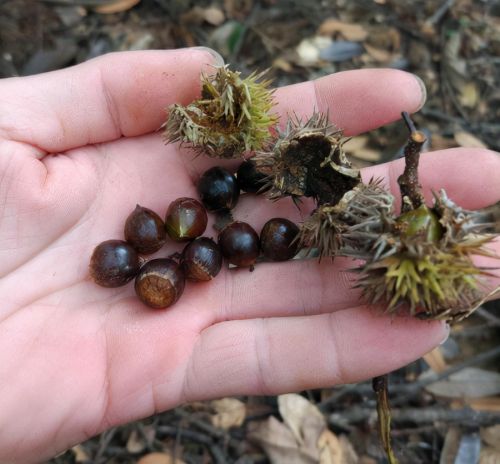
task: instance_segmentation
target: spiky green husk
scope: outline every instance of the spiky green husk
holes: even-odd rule
[[[342,131],[328,121],[327,115],[316,112],[304,122],[297,117],[290,117],[284,129],[278,131],[278,135],[274,144],[270,149],[258,152],[254,159],[257,170],[267,175],[267,194],[270,199],[277,199],[287,196],[298,198],[303,196],[312,197],[320,204],[326,204],[335,205],[345,192],[349,191],[360,182],[359,170],[352,168],[345,155],[343,148]]]
[[[410,309],[411,314],[436,319],[458,320],[466,316],[484,295],[484,278],[489,275],[487,271],[476,266],[473,261],[474,255],[493,256],[486,246],[494,236],[481,233],[485,224],[476,220],[480,218],[476,213],[463,210],[454,204],[443,191],[435,200],[435,204],[432,210],[424,206],[420,208],[419,214],[427,211],[430,217],[434,216],[439,221],[440,233],[436,233],[436,223],[434,219],[426,222],[421,220],[420,216],[404,214],[400,217],[407,221],[419,220],[419,227],[409,224],[402,226],[402,219],[387,217],[382,222],[384,230],[369,235],[368,241],[371,245],[371,250],[363,250],[366,263],[357,270],[360,274],[357,284],[362,290],[364,298],[371,303],[383,303],[389,312],[396,311],[402,304]],[[347,252],[346,255],[360,257],[359,254]]]
[[[484,293],[481,287],[481,277],[487,274],[482,270],[477,268],[468,255],[457,255],[453,250],[441,251],[437,246],[420,247],[418,254],[404,253],[398,253],[380,260],[365,264],[357,285],[363,289],[363,297],[372,303],[385,303],[388,313],[395,310],[403,303],[408,306],[412,315],[421,314],[428,318],[440,319],[457,318],[464,314],[478,302]]]
[[[367,239],[372,239],[384,230],[384,217],[392,213],[394,197],[383,188],[380,180],[372,180],[367,184],[359,184],[351,190],[344,194],[340,201],[334,206],[326,204],[318,207],[314,212],[301,226],[299,238],[302,247],[316,248],[320,257],[335,257],[341,249],[343,254],[354,253],[358,255],[371,249],[370,243]]]
[[[270,129],[277,123],[277,116],[270,114],[273,104],[273,92],[269,89],[270,81],[263,79],[265,72],[252,74],[244,79],[240,77],[240,73],[232,71],[226,66],[217,69],[215,76],[202,75],[202,98],[193,102],[186,106],[175,104],[169,108],[169,116],[165,126],[164,136],[169,143],[180,141],[188,145],[199,153],[204,153],[211,157],[222,158],[236,158],[249,151],[262,150],[271,137]]]

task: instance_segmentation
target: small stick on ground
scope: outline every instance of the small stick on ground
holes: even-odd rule
[[[373,378],[372,385],[377,398],[377,408],[379,432],[381,439],[389,464],[398,464],[399,462],[393,452],[391,444],[391,416],[388,397],[388,374]]]

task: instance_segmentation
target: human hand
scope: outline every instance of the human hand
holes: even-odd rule
[[[122,237],[124,220],[138,203],[163,215],[170,202],[179,196],[196,196],[195,179],[208,167],[221,162],[192,156],[174,144],[166,146],[157,130],[165,117],[164,108],[175,102],[187,103],[198,96],[200,70],[214,61],[207,51],[191,49],[111,54],[68,69],[37,76],[0,81],[0,298],[0,463],[41,461],[107,428],[192,401],[230,395],[273,394],[359,381],[396,369],[429,351],[447,336],[445,324],[381,315],[381,309],[361,306],[346,269],[353,265],[345,259],[258,265],[254,272],[223,270],[214,282],[188,285],[181,299],[166,311],[145,308],[135,296],[132,284],[118,289],[101,289],[88,278],[88,262],[93,249],[102,240]],[[341,73],[318,80],[280,89],[275,93],[281,115],[291,111],[306,117],[315,108],[329,112],[331,119],[350,136],[398,119],[401,111],[415,112],[425,99],[419,83],[409,74],[393,70],[366,70]],[[423,155],[420,175],[427,193],[442,187],[461,205],[473,210],[498,200],[499,157],[489,151],[455,149]],[[241,198],[234,215],[260,229],[269,218],[278,216],[300,221],[299,213],[289,201],[273,203],[249,195]],[[366,169],[363,177],[381,176],[395,192],[402,161]],[[237,161],[224,162],[225,166],[235,168]]]

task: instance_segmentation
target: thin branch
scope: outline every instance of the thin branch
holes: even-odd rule
[[[388,397],[388,375],[386,375],[375,377],[372,382],[372,386],[377,398],[377,408],[379,432],[381,439],[389,464],[398,464],[398,461],[392,450],[391,441],[391,414]]]
[[[421,149],[427,139],[424,133],[417,130],[408,113],[404,112],[402,115],[404,121],[410,131],[410,135],[404,150],[405,160],[405,168],[403,174],[398,178],[398,182],[402,197],[402,212],[413,210],[424,204],[424,199],[418,177],[418,168]]]

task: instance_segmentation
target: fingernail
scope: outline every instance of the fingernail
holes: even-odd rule
[[[209,53],[212,57],[213,58],[213,62],[212,64],[219,67],[224,66],[225,63],[223,57],[216,51],[208,47],[200,46],[196,47],[194,47],[194,49],[202,51]]]
[[[445,329],[446,333],[443,339],[440,343],[440,345],[443,345],[448,339],[450,335],[450,329],[451,329],[449,324],[445,323]]]
[[[421,109],[424,105],[426,101],[427,97],[427,92],[425,84],[422,79],[418,76],[414,74],[413,75],[414,77],[417,81],[420,88],[421,94],[421,99],[417,111]]]

